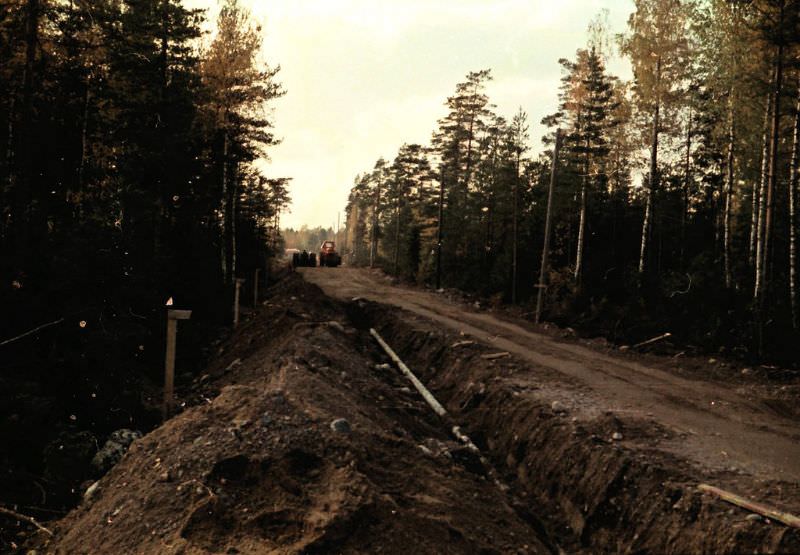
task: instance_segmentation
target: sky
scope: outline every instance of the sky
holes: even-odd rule
[[[275,131],[283,143],[270,149],[270,162],[263,162],[263,171],[269,177],[292,177],[290,211],[281,215],[281,227],[335,226],[339,216],[344,221],[344,208],[356,174],[371,170],[379,156],[391,161],[403,143],[428,144],[438,120],[446,114],[445,102],[469,71],[490,68],[493,78],[486,90],[498,113],[510,119],[520,107],[529,114],[531,152],[540,153],[543,130],[540,119],[556,110],[561,71],[558,58],[573,58],[576,50],[586,45],[588,22],[605,9],[610,33],[624,32],[634,0],[240,0],[263,30],[263,58],[272,66],[280,65],[279,79],[288,94],[272,103]],[[611,58],[608,70],[622,78],[630,77],[627,61]],[[218,6],[215,0],[190,0],[191,5],[208,8],[212,21]]]

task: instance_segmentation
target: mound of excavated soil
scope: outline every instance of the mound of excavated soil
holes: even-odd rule
[[[121,462],[102,478],[90,498],[55,525],[55,538],[37,546],[39,552],[66,554],[325,553],[546,553],[552,550],[537,521],[514,504],[448,436],[443,426],[394,368],[375,365],[383,360],[365,332],[351,327],[344,309],[295,276],[274,287],[264,308],[240,328],[207,372],[180,395],[189,408],[135,443]]]

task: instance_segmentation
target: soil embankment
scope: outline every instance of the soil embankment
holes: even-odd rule
[[[515,508],[512,498],[484,476],[473,456],[449,438],[446,430],[396,371],[387,365],[377,346],[349,323],[343,306],[326,298],[318,288],[292,276],[273,288],[263,310],[239,328],[211,368],[180,394],[188,408],[134,444],[121,462],[99,481],[91,497],[55,526],[55,538],[39,544],[39,553],[184,553],[423,553],[550,553],[554,550],[533,516]]]

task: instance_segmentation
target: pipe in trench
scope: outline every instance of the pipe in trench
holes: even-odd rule
[[[401,371],[412,383],[433,411],[446,422],[450,422],[449,414],[433,395],[383,339],[374,328],[370,328],[370,333]],[[497,487],[504,493],[508,493],[511,488],[499,478],[493,466],[467,435],[463,433],[458,425],[452,424],[451,433],[468,449],[476,454],[487,473]],[[541,522],[535,519],[537,529],[541,535],[540,539],[550,548],[553,554],[564,555],[564,551],[552,540]]]
[[[397,365],[403,374],[408,378],[430,407],[440,418],[447,419],[448,415],[446,410],[426,387],[403,362],[399,357],[383,339],[374,328],[370,328],[370,333],[389,356]],[[476,453],[481,454],[478,448],[467,435],[462,432],[459,426],[453,425],[451,429],[452,434],[470,450]],[[481,456],[482,463],[489,469],[489,463]]]

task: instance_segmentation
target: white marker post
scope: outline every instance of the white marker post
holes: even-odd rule
[[[166,421],[173,405],[174,381],[176,350],[177,321],[190,319],[192,310],[167,309],[167,336],[165,365],[164,395],[162,409],[162,420]]]
[[[256,268],[254,272],[254,293],[253,291],[254,299],[253,304],[254,308],[258,308],[258,298],[259,278],[260,268]]]
[[[235,281],[234,311],[234,317],[233,322],[234,328],[238,326],[239,322],[239,308],[240,290],[241,286],[246,280],[238,277]]]

